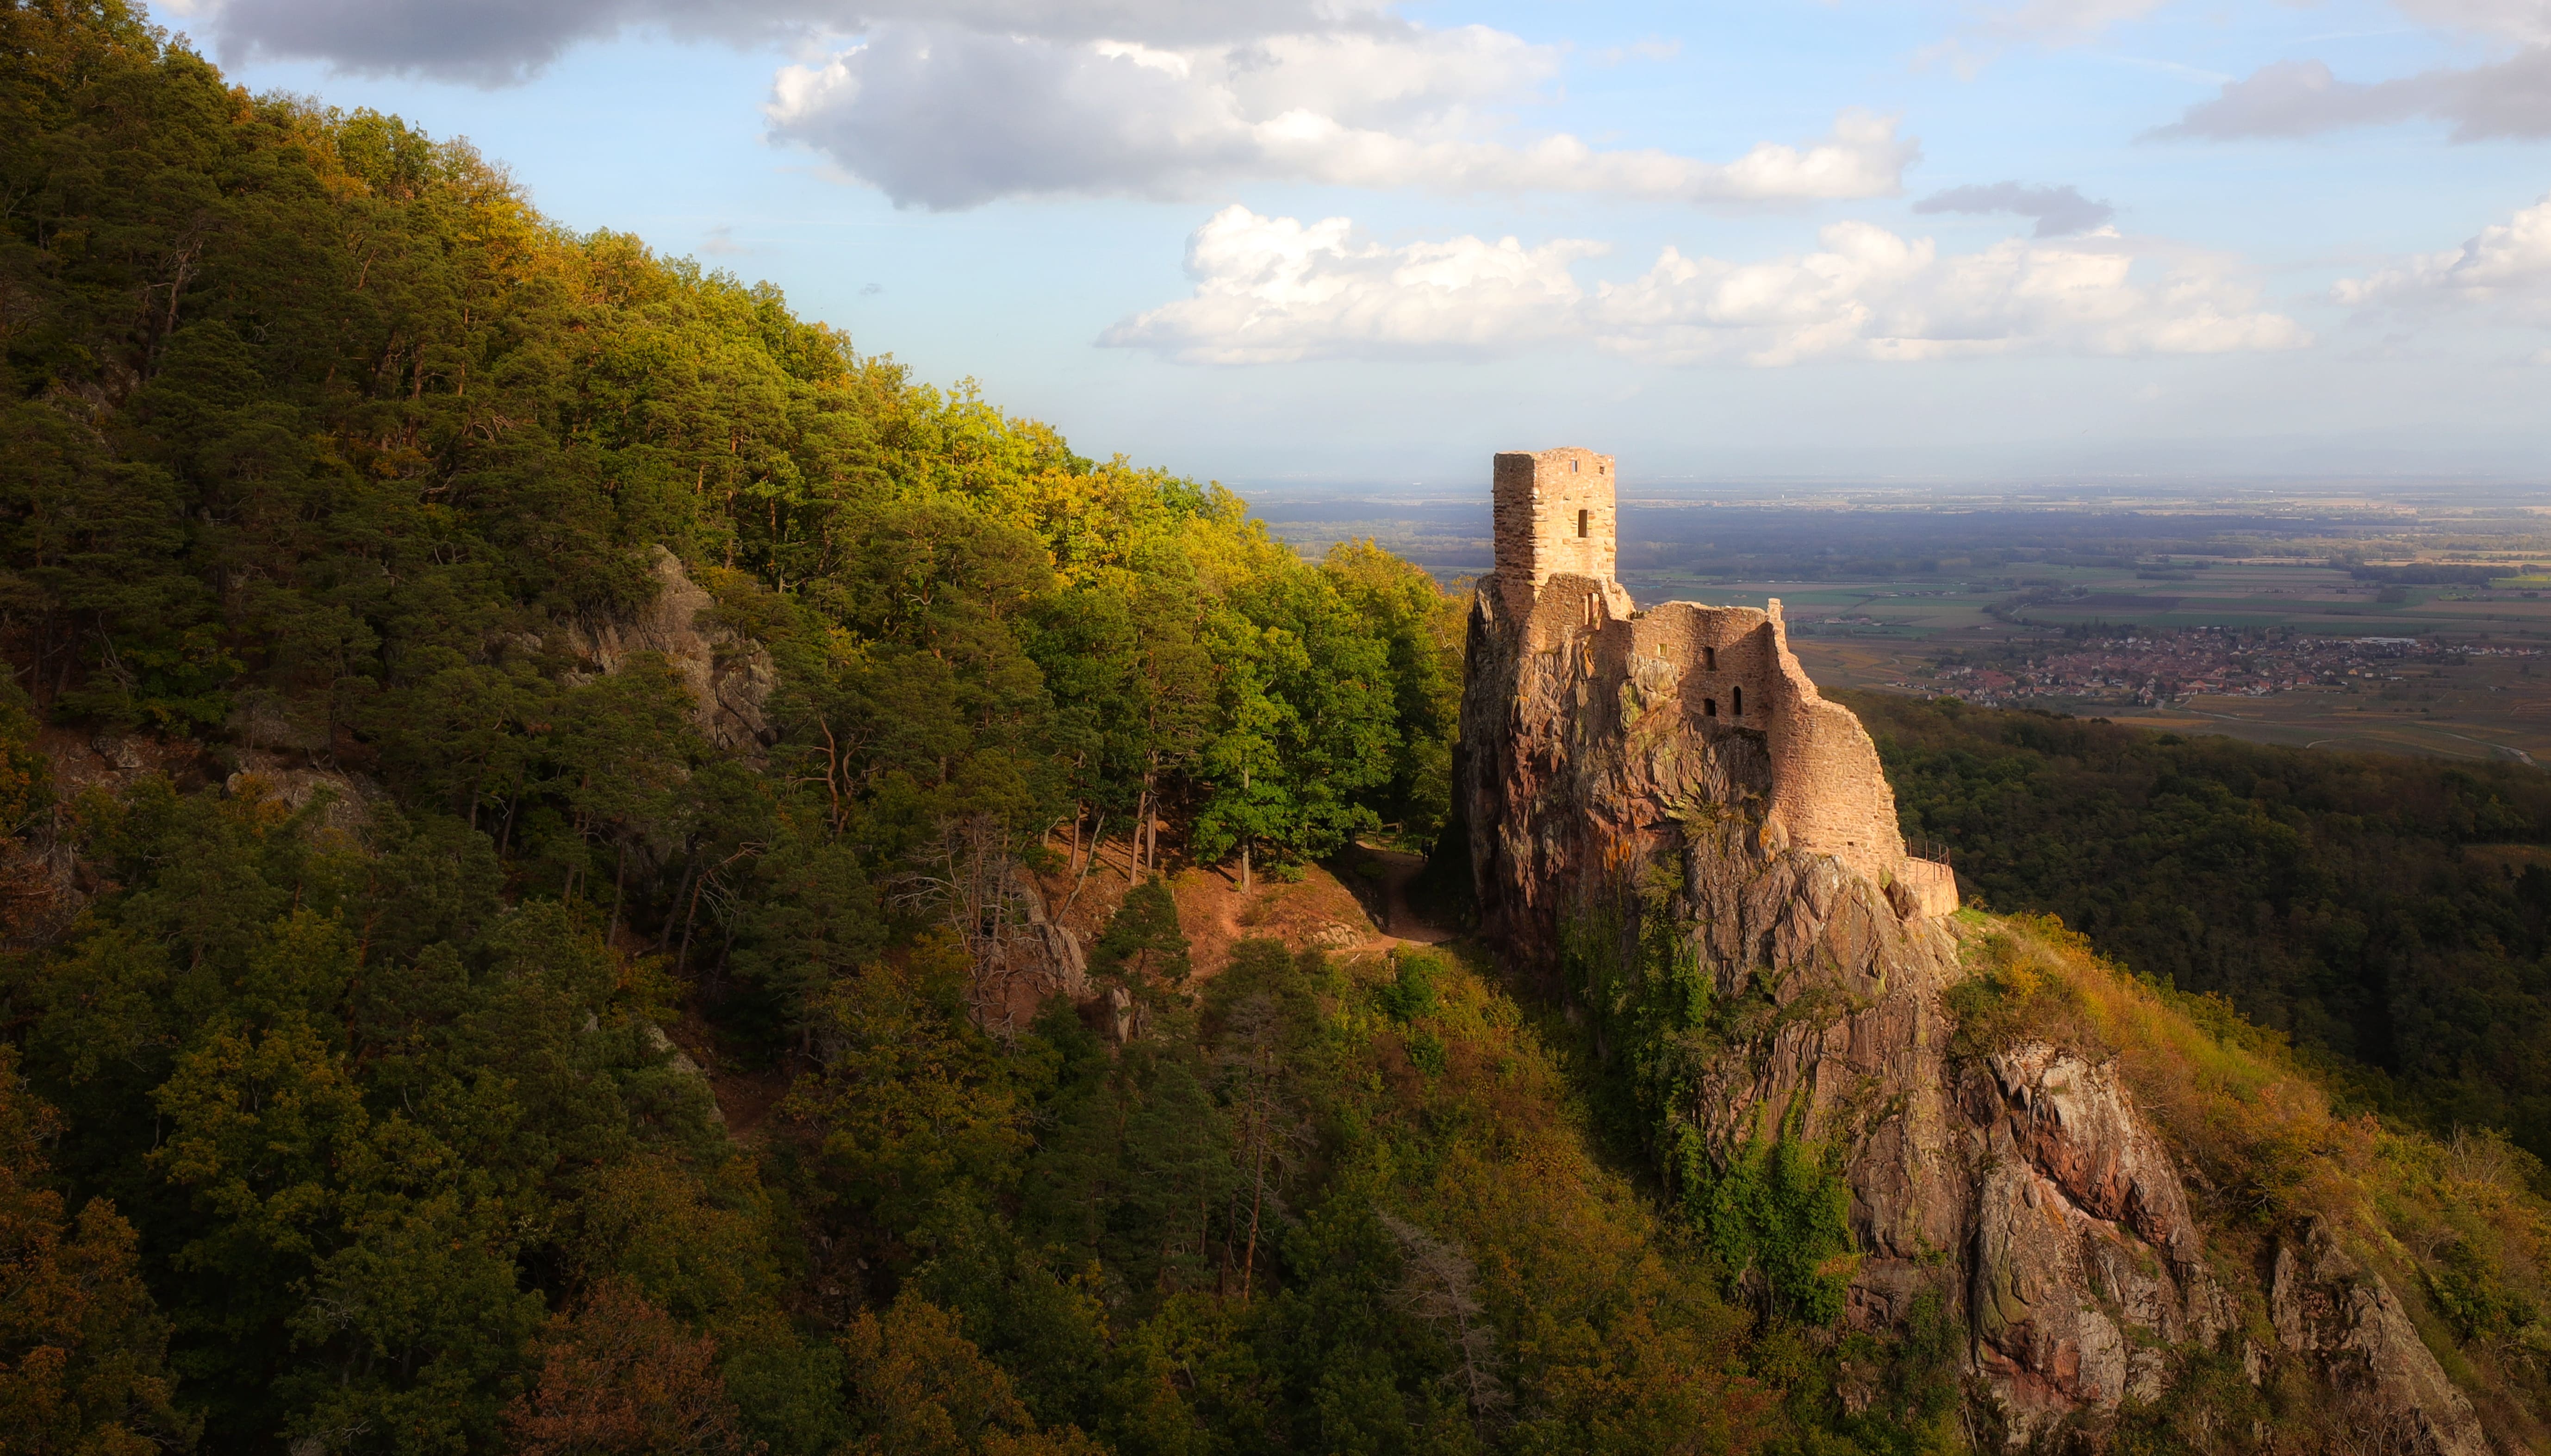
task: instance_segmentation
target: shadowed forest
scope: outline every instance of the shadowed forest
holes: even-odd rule
[[[387,1453],[1916,1452],[1970,1449],[1956,1329],[1936,1309],[1883,1335],[1844,1329],[1832,1302],[1764,1293],[1836,1284],[1852,1258],[1829,1173],[1801,1146],[1714,1183],[1706,1208],[1664,1195],[1620,1064],[1561,1001],[1503,982],[1481,947],[1365,953],[1262,937],[1201,963],[1164,873],[1282,887],[1373,845],[1432,849],[1430,914],[1458,921],[1462,824],[1448,821],[1466,600],[1370,544],[1303,561],[1218,486],[1073,453],[1052,429],[915,379],[759,286],[545,220],[496,165],[388,117],[241,92],[114,0],[0,0],[0,1451]],[[2160,740],[2093,724],[1867,701],[1905,808],[1996,909],[2059,912],[1980,937],[1971,1014],[2093,1040],[2222,1116],[2193,1153],[2237,1218],[2365,1204],[2423,1238],[2410,1294],[2472,1387],[2530,1417],[2551,1341],[2543,1274],[2545,871],[2466,848],[2544,842],[2551,800],[2534,778]],[[2184,1409],[2132,1411],[2118,1448],[2260,1450],[2260,1431],[2314,1428],[2309,1392],[2247,1387],[2233,1374]],[[1122,898],[1062,996],[1041,910],[1113,874]],[[2396,1122],[2333,1114],[2310,1067]],[[649,626],[681,593],[698,597],[697,631]]]
[[[2551,775],[2526,765],[2447,765],[2405,756],[2334,754],[2153,732],[2080,719],[1864,692],[1845,695],[1882,747],[1905,829],[1949,847],[1964,889],[1995,908],[2050,910],[2134,971],[2188,990],[2220,995],[2253,1020],[2285,1034],[2361,1101],[2447,1135],[2458,1126],[2500,1128],[2535,1156],[2551,1158]]]

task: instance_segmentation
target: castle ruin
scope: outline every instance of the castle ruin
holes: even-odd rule
[[[1521,679],[1567,677],[1541,683],[1582,707],[1603,698],[1618,703],[1625,737],[1650,746],[1668,733],[1696,735],[1704,759],[1724,760],[1716,782],[1661,785],[1669,799],[1710,813],[1745,801],[1761,846],[1827,855],[1880,886],[1907,917],[1944,915],[1958,906],[1950,867],[1908,855],[1875,748],[1854,714],[1822,698],[1787,647],[1781,602],[1772,598],[1762,610],[1672,601],[1641,612],[1617,580],[1616,469],[1613,458],[1581,448],[1497,454],[1493,468],[1494,570],[1481,582],[1474,626],[1475,666],[1481,631],[1509,643],[1518,679],[1481,698],[1528,715],[1535,700],[1557,700]],[[1466,710],[1466,742],[1483,750],[1540,736],[1523,722],[1473,725]],[[1684,754],[1644,752],[1626,755],[1617,767],[1634,777],[1672,768]],[[1509,876],[1489,874],[1498,846],[1475,843],[1483,891]],[[1759,754],[1768,770],[1755,784],[1739,764]],[[1502,815],[1488,823],[1511,835],[1519,825]],[[1475,778],[1474,789],[1506,794]]]
[[[1494,468],[1495,569],[1480,582],[1470,622],[1457,781],[1483,930],[1516,971],[1542,979],[1650,1115],[1661,1172],[1687,1208],[1780,1142],[1797,1141],[1848,1190],[1844,1247],[1814,1275],[1835,1318],[1869,1330],[1899,1328],[1925,1300],[1964,1326],[1964,1369],[2010,1452],[2055,1447],[2172,1390],[2184,1351],[2240,1352],[2255,1381],[2273,1359],[2309,1374],[2321,1392],[2377,1412],[2396,1449],[2430,1456],[2489,1456],[2480,1419],[2381,1280],[2314,1222],[2278,1230],[2273,1267],[2212,1253],[2167,1145],[2114,1062],[2027,1036],[1965,1053],[1952,1000],[1968,936],[1949,867],[1908,855],[1875,747],[1851,711],[1823,699],[1788,649],[1782,611],[1669,602],[1641,612],[1615,578],[1617,474],[1610,457],[1571,449],[1498,455]],[[2243,1298],[2274,1310],[2274,1348],[2244,1333]],[[1748,1298],[1773,1300],[1775,1273],[1744,1269]]]

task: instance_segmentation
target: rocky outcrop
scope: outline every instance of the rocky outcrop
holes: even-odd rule
[[[318,805],[321,825],[330,831],[351,835],[359,832],[370,813],[389,796],[376,780],[340,771],[294,766],[282,755],[245,749],[234,756],[240,766],[224,779],[225,792],[234,797],[256,794],[296,812]]]
[[[2123,1400],[2156,1401],[2168,1387],[2171,1347],[2214,1343],[2234,1325],[2232,1310],[2201,1255],[2202,1242],[2175,1165],[2111,1068],[2041,1043],[2026,1043],[1990,1056],[1963,1080],[1968,1155],[1976,1172],[1968,1278],[1975,1365],[2003,1396],[2006,1419],[2015,1432],[2029,1432],[2078,1412],[2113,1408]]]
[[[1025,967],[1050,991],[1059,991],[1079,1002],[1091,994],[1085,953],[1075,932],[1050,915],[1046,898],[1033,874],[1024,865],[1012,864],[1007,877],[1026,924],[1016,954]]]
[[[675,555],[659,545],[650,569],[659,588],[650,604],[632,616],[573,625],[566,633],[569,650],[602,673],[614,673],[632,652],[661,653],[690,691],[694,701],[693,722],[702,736],[715,746],[758,761],[772,735],[763,708],[777,679],[775,667],[764,647],[726,628],[700,620],[713,603],[710,594],[690,578]]]
[[[1601,1037],[1652,1039],[1598,1050],[1648,1069],[1672,1061],[1661,1110],[1667,1137],[1725,1177],[1764,1138],[1801,1138],[1823,1150],[1848,1187],[1854,1261],[1843,1309],[1865,1327],[1893,1325],[1927,1295],[1965,1323],[1970,1364],[2015,1446],[2072,1426],[2094,1432],[2123,1403],[2165,1400],[2184,1353],[2230,1349],[2240,1321],[2169,1149],[2114,1068],[2048,1042],[2024,1041],[1953,1062],[1949,990],[1963,976],[1948,870],[1907,855],[1873,745],[1850,712],[1822,699],[1788,651],[1778,601],[1761,611],[1671,603],[1641,612],[1615,580],[1567,573],[1566,564],[1609,555],[1531,541],[1531,532],[1591,529],[1608,500],[1608,458],[1555,452],[1536,468],[1569,471],[1556,487],[1500,458],[1499,568],[1480,584],[1471,624],[1459,779],[1483,928],[1518,967],[1566,996]],[[2483,1456],[2477,1423],[2388,1291],[2323,1239],[2280,1252],[2273,1300],[2284,1344],[2435,1456]],[[1709,1010],[1655,1011],[1651,987],[1695,977]],[[1645,1017],[1689,1017],[1660,1039],[1618,1012],[1647,994]],[[1510,487],[1560,490],[1560,508],[1505,500]]]
[[[1693,1129],[1720,1168],[1765,1136],[1798,1136],[1831,1151],[1848,1186],[1856,1262],[1845,1308],[1866,1326],[1893,1324],[1927,1292],[1966,1319],[1974,1370],[1993,1389],[2014,1439],[2162,1391],[2174,1346],[2217,1338],[2231,1323],[2172,1160],[2113,1072],[2047,1045],[2014,1046],[1960,1076],[1947,1055],[1955,1025],[1945,995],[1961,975],[1957,940],[1939,912],[1954,905],[1954,886],[1905,853],[1874,748],[1849,712],[1820,698],[1787,651],[1780,612],[1672,604],[1637,613],[1618,584],[1561,575],[1541,583],[1489,577],[1472,620],[1463,780],[1483,920],[1513,954],[1578,995],[1675,960],[1702,974],[1715,1003],[1740,1009],[1695,1068],[1687,1103],[1667,1114]]]
[[[2432,1456],[2489,1456],[2491,1448],[2470,1401],[2453,1385],[2383,1278],[2349,1255],[2324,1223],[2312,1219],[2276,1242],[2269,1282],[2269,1309],[2280,1346],[2306,1361],[2330,1386],[2357,1406],[2356,1419],[2376,1425],[2383,1447]]]

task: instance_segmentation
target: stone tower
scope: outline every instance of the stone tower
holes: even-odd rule
[[[1494,570],[1505,578],[1539,587],[1556,574],[1582,575],[1604,583],[1613,580],[1617,557],[1614,458],[1575,447],[1531,453],[1497,453],[1493,466]]]

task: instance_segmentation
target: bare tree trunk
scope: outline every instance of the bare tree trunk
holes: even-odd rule
[[[626,846],[625,839],[617,848],[615,860],[615,893],[606,927],[605,942],[607,947],[616,935],[625,896]]]
[[[1242,1300],[1245,1304],[1250,1298],[1254,1277],[1254,1263],[1255,1247],[1258,1240],[1265,1186],[1265,1170],[1267,1153],[1264,1132],[1258,1139],[1253,1177],[1252,1209],[1243,1263]]]

